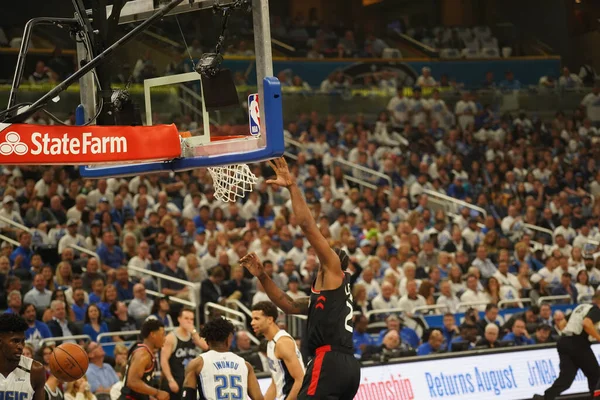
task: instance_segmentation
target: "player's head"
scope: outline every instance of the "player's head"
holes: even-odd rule
[[[164,344],[165,340],[165,332],[164,325],[161,320],[153,319],[148,319],[141,325],[140,335],[143,341],[148,341],[156,348],[162,348]]]
[[[276,325],[276,321],[278,316],[278,311],[276,306],[271,302],[267,301],[263,301],[255,304],[252,308],[252,318],[251,325],[255,333],[264,335],[268,331],[271,326]]]
[[[340,260],[340,263],[342,271],[345,271],[348,267],[350,260],[350,259],[347,253],[343,250],[339,248],[334,248],[335,253],[337,254]]]
[[[194,311],[190,309],[184,308],[182,308],[179,312],[178,316],[178,320],[179,326],[186,326],[186,324],[193,326],[194,324]]]
[[[201,330],[201,335],[207,342],[210,348],[224,346],[228,349],[231,347],[231,343],[233,339],[233,334],[235,330],[233,324],[229,320],[219,317],[207,322]]]
[[[25,332],[28,328],[28,324],[20,315],[12,313],[0,314],[0,352],[6,360],[15,362],[20,360],[23,350],[25,338]]]

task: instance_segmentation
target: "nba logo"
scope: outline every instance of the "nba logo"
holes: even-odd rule
[[[249,117],[250,135],[256,136],[260,134],[260,113],[259,98],[258,94],[252,94],[248,96]]]

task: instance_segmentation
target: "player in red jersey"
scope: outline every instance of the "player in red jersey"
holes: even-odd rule
[[[320,264],[317,276],[311,287],[311,296],[294,300],[275,285],[265,272],[261,261],[255,253],[247,254],[239,262],[259,279],[265,291],[271,300],[287,314],[308,314],[307,333],[304,338],[311,358],[297,399],[353,399],[359,387],[360,381],[360,365],[353,355],[353,324],[352,320],[353,312],[349,272],[345,272],[349,262],[349,257],[343,250],[331,248],[326,238],[321,234],[297,184],[295,179],[290,172],[284,157],[270,162],[277,176],[275,180],[268,180],[267,184],[274,184],[285,187],[290,191],[293,213],[303,232],[319,258]]]

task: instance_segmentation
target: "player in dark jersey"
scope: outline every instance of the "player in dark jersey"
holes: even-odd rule
[[[349,263],[349,257],[343,250],[331,248],[327,240],[320,232],[303,197],[302,193],[291,173],[284,158],[280,158],[269,162],[277,175],[276,179],[267,181],[268,184],[274,184],[288,188],[291,198],[293,212],[299,225],[319,258],[320,266],[312,288],[311,296],[294,300],[279,288],[266,274],[261,261],[255,253],[247,254],[239,262],[259,279],[265,291],[271,300],[287,314],[308,314],[307,333],[303,340],[307,341],[307,347],[311,358],[297,399],[353,399],[360,385],[360,365],[353,355],[353,328],[352,317],[353,313],[350,277],[345,271]]]
[[[160,320],[151,319],[145,321],[142,325],[140,335],[144,342],[133,346],[130,351],[123,384],[120,400],[149,400],[151,396],[159,400],[169,400],[170,396],[168,392],[150,386],[156,365],[155,353],[164,346],[165,336],[164,324]]]
[[[206,343],[200,337],[194,326],[194,311],[189,309],[181,309],[178,319],[178,327],[172,332],[167,335],[165,343],[161,351],[160,360],[162,377],[161,381],[160,388],[170,393],[171,400],[179,400],[181,397],[182,387],[185,376],[185,368],[191,360],[197,357],[198,353],[196,349],[200,347],[207,351]]]

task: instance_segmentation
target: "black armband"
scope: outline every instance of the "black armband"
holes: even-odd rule
[[[182,396],[182,400],[198,400],[198,392],[196,388],[184,387],[183,390]]]

